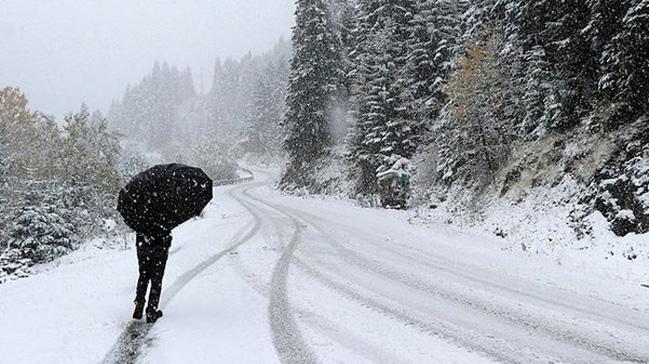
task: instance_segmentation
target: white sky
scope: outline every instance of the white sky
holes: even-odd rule
[[[105,111],[112,100],[121,97],[127,84],[139,81],[152,67],[155,60],[166,61],[171,65],[191,67],[196,81],[195,86],[200,92],[201,66],[203,70],[203,90],[209,87],[215,57],[240,56],[250,51],[256,53],[268,49],[282,36],[289,40],[293,20],[294,0],[0,0],[0,88],[8,85],[20,87],[27,94],[32,108],[58,117],[77,108],[84,101],[93,109],[99,108]]]

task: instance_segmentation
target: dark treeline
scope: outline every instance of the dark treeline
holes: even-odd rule
[[[281,150],[280,122],[283,113],[290,47],[286,41],[280,40],[269,52],[255,56],[249,54],[237,60],[230,58],[216,60],[211,87],[204,95],[195,90],[192,73],[188,68],[182,71],[165,63],[155,65],[151,73],[143,78],[138,84],[128,87],[122,99],[113,103],[108,114],[109,123],[127,137],[141,141],[143,150],[160,154],[163,159],[192,163],[204,167],[216,179],[232,177],[233,170],[231,158],[232,151],[236,148],[259,154],[279,154]]]
[[[649,86],[649,0],[595,0],[577,1],[555,0],[356,0],[298,0],[293,38],[294,54],[290,70],[284,144],[290,159],[281,184],[286,189],[303,188],[320,193],[323,185],[318,170],[324,169],[336,145],[331,126],[343,105],[350,128],[344,144],[348,174],[354,186],[350,194],[371,194],[377,191],[376,170],[387,167],[397,156],[412,159],[418,169],[416,184],[423,199],[459,199],[475,201],[476,196],[505,196],[514,184],[527,190],[539,186],[556,186],[563,178],[571,178],[583,185],[579,203],[587,205],[587,211],[599,210],[611,223],[616,234],[649,231],[649,182],[646,177],[649,154]]]

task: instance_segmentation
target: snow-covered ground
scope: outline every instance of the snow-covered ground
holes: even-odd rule
[[[187,363],[306,363],[310,362],[379,363],[466,363],[499,362],[535,363],[562,362],[578,363],[649,362],[649,290],[638,287],[644,271],[626,279],[608,265],[583,265],[581,269],[559,264],[550,256],[531,258],[523,252],[504,251],[495,239],[457,231],[447,225],[414,226],[408,223],[406,213],[360,208],[345,202],[284,196],[272,190],[273,173],[257,170],[255,180],[246,184],[218,187],[204,217],[189,222],[176,229],[163,288],[164,317],[153,326],[130,320],[137,264],[133,250],[116,251],[88,248],[64,258],[41,274],[0,285],[0,363],[90,363],[94,362]]]

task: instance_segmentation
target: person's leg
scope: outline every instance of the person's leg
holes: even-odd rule
[[[146,298],[146,294],[149,283],[149,276],[147,267],[149,258],[147,253],[144,239],[145,239],[143,235],[138,233],[136,237],[136,248],[137,254],[139,275],[136,287],[135,308],[133,315],[133,318],[138,319],[142,318]]]
[[[162,312],[158,309],[161,293],[161,288],[168,255],[168,247],[163,247],[157,246],[155,250],[152,254],[151,265],[151,285],[147,308],[147,322],[153,322],[162,316]]]

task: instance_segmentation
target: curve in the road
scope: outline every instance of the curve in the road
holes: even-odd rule
[[[422,330],[423,332],[443,337],[451,341],[457,342],[463,346],[472,350],[481,352],[501,362],[510,363],[518,363],[518,361],[511,359],[500,351],[478,344],[470,340],[465,340],[467,336],[463,335],[452,334],[448,328],[442,328],[441,325],[433,325],[429,322],[425,322],[408,315],[405,311],[385,306],[377,302],[362,296],[356,292],[336,283],[332,281],[328,281],[321,275],[311,269],[306,269],[305,263],[298,262],[297,266],[303,271],[327,287],[333,289],[346,298],[363,306],[382,313],[387,316],[400,321],[409,326],[415,326]],[[273,209],[290,219],[299,227],[304,223],[311,225],[317,230],[321,230],[309,221],[305,221],[302,216],[298,217],[292,210],[261,199],[250,194],[250,188],[242,193],[250,199]],[[280,333],[285,335],[289,332],[281,331]],[[284,264],[288,267],[289,260]],[[292,257],[293,251],[290,252]]]
[[[253,221],[241,229],[232,240],[232,246],[215,254],[178,277],[167,291],[162,306],[166,304],[197,275],[259,233],[263,221],[260,211],[272,209],[288,219],[293,228],[281,248],[281,254],[273,269],[270,284],[256,287],[258,292],[269,298],[268,312],[274,346],[281,363],[317,363],[318,357],[304,339],[294,316],[302,311],[291,306],[288,289],[289,272],[292,266],[343,298],[421,332],[441,338],[501,362],[514,363],[551,362],[649,362],[649,354],[638,348],[637,342],[627,347],[624,343],[625,336],[637,331],[620,331],[621,337],[605,337],[606,332],[586,334],[583,328],[571,327],[568,313],[595,325],[598,317],[632,327],[643,333],[646,329],[644,323],[630,322],[633,318],[617,318],[609,316],[616,312],[595,312],[596,308],[574,306],[580,302],[556,302],[555,298],[539,296],[531,291],[519,290],[480,276],[473,272],[448,265],[442,258],[410,250],[414,248],[395,241],[388,244],[381,240],[368,237],[362,231],[354,232],[354,227],[278,203],[273,202],[251,193],[253,189],[266,186],[265,180],[229,190],[229,195],[252,215]],[[152,326],[133,321],[125,328],[103,363],[133,363],[138,358]],[[450,284],[423,279],[420,271],[398,265],[384,256],[378,260],[363,250],[368,249],[381,251],[391,259],[408,262],[439,274],[459,278],[450,281],[486,285],[491,289],[517,299],[518,304],[465,291]],[[453,321],[453,314],[439,315],[438,309],[429,309],[430,305],[412,304],[388,288],[378,286],[363,276],[377,277],[396,291],[407,290],[415,297],[425,298],[463,314],[468,313],[471,318]],[[305,237],[310,236],[334,249],[336,259],[350,270],[345,272],[337,270],[338,264],[296,251]],[[519,343],[517,338],[509,342],[506,335],[490,334],[492,329],[483,330],[466,324],[472,317],[492,316],[489,322],[513,328],[529,338]],[[333,225],[359,239],[362,248],[342,243],[327,230]],[[538,312],[522,307],[518,300],[543,304],[537,307]],[[323,323],[318,330],[325,332],[336,325]],[[564,349],[547,351],[551,342]],[[358,272],[361,278],[351,279],[349,272]],[[544,344],[528,344],[535,339],[543,340]]]
[[[541,330],[544,334],[561,338],[585,350],[602,355],[610,360],[633,362],[645,362],[649,359],[640,352],[627,351],[622,347],[617,347],[614,342],[608,341],[604,343],[582,337],[575,333],[551,327],[543,326],[548,322],[539,322],[528,317],[518,318],[510,317],[512,312],[500,312],[498,308],[488,307],[483,307],[487,313],[510,320],[515,324],[526,326],[530,329]],[[381,275],[389,279],[396,280],[418,289],[423,289],[430,294],[441,295],[446,298],[450,298],[455,301],[459,300],[456,295],[438,291],[440,287],[433,287],[414,281],[408,277],[403,277],[401,273],[387,270],[371,261],[346,248],[312,221],[305,220],[305,214],[297,213],[302,219],[327,236],[323,240],[334,245],[346,263],[354,265]],[[442,325],[439,323],[432,328],[430,323],[421,322],[417,325],[429,331],[441,333],[464,346],[481,351],[498,360],[504,361],[521,362],[521,350],[518,350],[503,342],[498,343],[494,337],[490,341],[490,345],[480,344],[478,338],[470,339],[473,335],[457,328],[451,328],[446,324]],[[392,307],[387,307],[381,303],[373,301],[368,301],[366,297],[361,297],[357,292],[349,291],[348,287],[338,285],[333,281],[324,279],[322,274],[311,269],[306,271],[328,286],[336,290],[344,295],[405,322],[414,322],[421,321],[403,312],[398,312]],[[284,212],[290,214],[296,214],[296,211],[283,207]],[[464,300],[463,302],[471,306],[480,305],[476,302]],[[536,357],[539,353],[529,353],[531,358]],[[305,265],[302,261],[299,265],[304,271]]]
[[[383,314],[391,318],[396,319],[408,326],[416,327],[426,333],[445,338],[451,341],[454,341],[471,350],[481,352],[501,362],[510,363],[517,363],[520,362],[502,354],[502,351],[493,350],[493,348],[481,345],[472,340],[466,340],[468,335],[451,334],[451,330],[443,324],[434,325],[430,322],[425,322],[409,315],[403,310],[387,306],[363,296],[349,288],[327,279],[322,275],[307,266],[299,260],[295,259],[296,266],[328,288],[332,289],[342,296],[362,306]],[[299,223],[298,217],[288,209],[251,196],[247,190],[246,196],[278,211],[282,214]],[[302,220],[306,223],[313,226],[317,230],[321,229],[308,221]],[[520,360],[520,355],[516,357]]]

